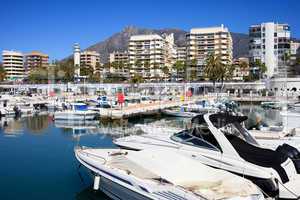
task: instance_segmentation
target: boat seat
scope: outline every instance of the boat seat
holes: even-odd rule
[[[262,148],[248,143],[242,139],[234,135],[230,135],[226,134],[226,136],[237,152],[243,159],[253,164],[264,167],[271,168],[272,168],[277,171],[282,180],[283,184],[289,181],[289,179],[284,169],[281,165],[281,164],[285,162],[288,158],[285,154],[269,149]]]

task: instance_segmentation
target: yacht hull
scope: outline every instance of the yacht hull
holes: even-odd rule
[[[132,191],[125,187],[111,180],[104,177],[101,177],[100,186],[100,190],[112,199],[115,200],[154,200],[151,198],[149,198]]]
[[[73,112],[75,113],[69,112],[56,112],[54,115],[54,119],[57,120],[73,120],[77,121],[82,120],[91,120],[95,119],[96,115],[96,113],[90,113],[82,112],[84,113],[78,112]]]

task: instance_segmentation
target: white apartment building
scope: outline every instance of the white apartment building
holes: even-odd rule
[[[216,56],[220,56],[221,60],[223,64],[230,64],[232,61],[232,38],[228,28],[224,27],[224,24],[219,27],[197,28],[192,28],[187,36],[187,62],[191,64],[193,60],[196,61],[197,75],[199,79],[202,79],[204,75],[204,68],[208,55],[212,54]]]
[[[15,80],[25,78],[24,58],[24,56],[21,52],[4,50],[2,53],[2,57],[3,67],[6,72],[6,80]]]
[[[174,38],[173,34],[167,35],[162,35],[162,36],[155,34],[151,34],[149,35],[135,35],[130,37],[128,50],[129,52],[129,62],[131,66],[131,74],[140,73],[144,78],[148,79],[152,79],[157,76],[165,76],[162,71],[164,66],[171,68],[175,61],[176,57],[176,50],[174,42]]]
[[[281,77],[286,75],[286,71],[289,71],[286,66],[283,56],[285,53],[289,53],[290,49],[290,28],[288,24],[280,24],[272,22],[264,23],[258,25],[254,25],[250,26],[249,31],[250,40],[249,43],[249,50],[250,62],[254,64],[256,60],[259,60],[266,65],[267,69],[266,75],[270,78],[273,77]],[[258,70],[254,68],[253,71]]]
[[[129,55],[128,51],[122,51],[124,52],[119,51],[115,51],[112,53],[110,53],[109,62],[112,63],[114,62],[119,63],[127,64],[129,61]]]
[[[84,51],[80,53],[80,66],[85,66],[92,67],[95,71],[99,69],[97,69],[95,68],[100,67],[100,54],[98,52],[94,51]]]
[[[185,62],[186,60],[187,53],[186,48],[186,46],[181,46],[183,47],[177,47],[177,56],[176,60],[179,61]]]

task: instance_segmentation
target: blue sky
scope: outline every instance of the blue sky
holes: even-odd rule
[[[32,50],[38,50],[43,52],[49,54],[51,60],[64,58],[72,53],[72,46],[74,42],[79,42],[83,49],[95,43],[103,40],[115,33],[121,31],[125,26],[132,25],[147,28],[179,28],[187,30],[193,27],[201,27],[219,25],[223,23],[233,32],[238,32],[247,33],[249,25],[269,21],[290,23],[293,37],[300,38],[300,0],[294,0],[213,0],[208,1],[194,0],[149,0],[145,1],[131,0],[109,0],[111,1],[103,0],[64,0],[1,0],[0,22],[0,52],[4,49],[17,50],[24,52],[28,52]]]

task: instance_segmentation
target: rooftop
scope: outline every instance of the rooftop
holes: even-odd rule
[[[220,26],[213,27],[199,28],[192,28],[190,31],[191,34],[197,34],[201,33],[203,34],[208,33],[223,32],[228,32],[228,28],[226,26],[225,28],[223,24]]]

